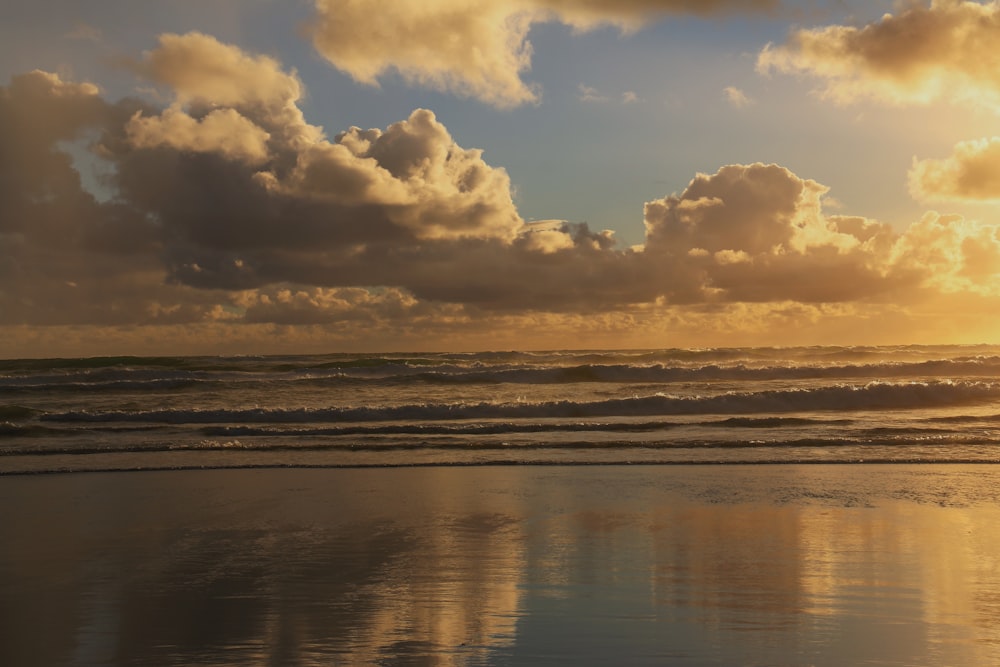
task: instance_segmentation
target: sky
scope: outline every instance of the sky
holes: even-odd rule
[[[965,0],[156,0],[48,0],[0,5],[0,357],[739,346],[997,343],[1000,332],[1000,3]]]

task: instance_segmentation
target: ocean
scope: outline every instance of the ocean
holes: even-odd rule
[[[0,664],[6,665],[525,665],[1000,665],[1000,466],[1000,414],[1000,346],[906,346],[270,356],[49,359],[0,361],[0,508]]]
[[[994,463],[1000,461],[1000,346],[825,347],[397,354],[338,354],[283,356],[119,357],[0,361],[0,474],[220,468],[312,467],[329,468],[431,466],[644,464],[923,463]]]

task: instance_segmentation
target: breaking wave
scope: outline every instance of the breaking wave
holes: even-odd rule
[[[558,401],[535,403],[415,404],[396,406],[329,408],[278,408],[121,411],[74,411],[41,415],[41,421],[84,422],[148,422],[173,424],[359,422],[407,420],[433,421],[491,419],[584,418],[717,414],[735,415],[808,411],[852,411],[908,409],[970,405],[1000,399],[1000,383],[967,381],[933,381],[900,383],[872,382],[862,385],[836,385],[813,388],[736,392],[705,396],[675,396],[661,393],[640,397],[617,398],[590,402]]]

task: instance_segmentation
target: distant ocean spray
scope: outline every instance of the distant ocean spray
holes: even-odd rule
[[[902,346],[591,351],[235,357],[119,357],[0,361],[0,473],[237,467],[316,467],[535,464],[596,464],[972,462],[1000,462],[1000,346]]]

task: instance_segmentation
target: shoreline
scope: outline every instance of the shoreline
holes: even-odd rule
[[[618,468],[625,467],[680,468],[695,467],[722,468],[733,467],[810,466],[981,466],[1000,466],[1000,460],[966,459],[932,459],[910,458],[906,459],[842,459],[734,460],[610,461],[532,461],[506,460],[475,462],[462,461],[340,464],[269,464],[166,466],[152,467],[31,470],[0,470],[0,478],[59,475],[204,471],[280,470],[366,470],[480,468],[583,468],[601,467]]]

